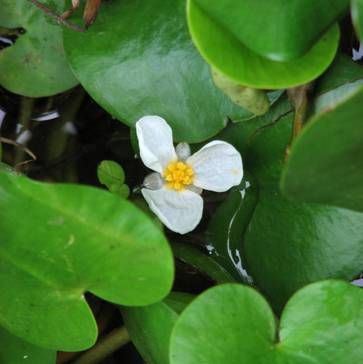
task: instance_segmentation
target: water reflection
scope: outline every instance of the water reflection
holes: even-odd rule
[[[209,254],[234,276],[237,279],[248,284],[253,284],[253,280],[248,271],[243,252],[243,238],[257,202],[257,189],[251,175],[247,175],[241,185],[231,191],[225,201],[218,207],[209,224],[206,234],[207,242],[205,246]]]

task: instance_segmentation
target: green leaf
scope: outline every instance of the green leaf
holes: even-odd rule
[[[285,195],[295,200],[324,203],[348,208],[363,212],[363,152],[362,137],[363,133],[362,114],[363,92],[362,81],[357,91],[356,86],[348,95],[347,87],[341,86],[338,91],[339,101],[333,99],[323,111],[312,118],[294,143],[281,182],[281,187]]]
[[[240,254],[245,257],[247,271],[252,277],[255,283],[268,297],[275,310],[281,310],[286,301],[297,289],[311,282],[329,278],[353,279],[362,271],[363,249],[363,214],[345,209],[310,203],[290,202],[282,196],[279,186],[281,172],[284,165],[286,148],[290,140],[292,129],[292,115],[291,113],[274,122],[268,122],[266,116],[230,126],[218,137],[234,144],[242,155],[245,169],[253,175],[258,193],[258,202],[243,237],[243,249]],[[276,112],[283,106],[283,99],[270,112]],[[254,192],[249,188],[245,194]]]
[[[299,58],[284,62],[273,61],[262,57],[255,53],[238,40],[235,35],[225,30],[225,28],[211,17],[199,6],[195,0],[188,0],[187,17],[190,31],[194,42],[200,52],[206,60],[213,67],[230,79],[241,85],[252,88],[271,89],[287,88],[307,83],[316,78],[327,68],[332,61],[337,49],[339,38],[339,30],[337,25],[332,26],[308,52]],[[259,34],[266,33],[259,30]],[[288,18],[293,22],[294,18]]]
[[[130,203],[99,189],[75,185],[48,184],[31,181],[27,178],[0,172],[0,200],[1,204],[0,221],[1,240],[0,255],[0,284],[2,291],[0,298],[0,324],[14,334],[39,346],[66,351],[75,351],[87,348],[93,344],[97,335],[96,324],[83,294],[88,291],[104,299],[115,303],[129,305],[147,305],[162,299],[170,290],[173,278],[173,258],[167,242],[159,229],[139,210]]]
[[[115,184],[113,185],[111,185],[109,189],[111,193],[117,194],[123,198],[128,198],[128,197],[130,193],[130,189],[129,189],[128,185],[124,184],[120,186],[121,185]]]
[[[66,61],[62,41],[62,28],[29,1],[19,0],[1,0],[0,26],[11,28],[21,27],[25,29],[25,34],[19,34],[15,44],[0,51],[0,85],[13,92],[24,96],[37,97],[53,95],[64,91],[75,86],[78,82],[74,77]],[[63,9],[64,1],[57,2],[46,0],[44,3],[59,11]]]
[[[286,61],[303,56],[316,43],[326,30],[348,10],[349,0],[294,0],[286,2],[285,0],[258,0],[246,0],[237,2],[233,0],[194,0],[206,14],[225,30],[232,35],[241,43],[252,51],[263,57],[278,61]]]
[[[35,346],[11,334],[6,330],[0,327],[0,363],[5,364],[56,364],[56,352],[41,348]]]
[[[235,103],[246,109],[252,113],[256,115],[260,115],[265,114],[268,110],[270,106],[268,98],[265,92],[257,89],[247,88],[236,83],[231,80],[213,68],[211,71],[214,83],[218,87]]]
[[[0,161],[0,172],[2,171],[10,173],[16,173],[12,167],[7,164]]]
[[[187,29],[185,17],[185,0],[166,1],[162,0],[125,0],[104,3],[96,22],[82,35],[65,29],[64,34],[65,48],[71,67],[82,84],[96,101],[111,114],[128,125],[133,126],[139,118],[145,115],[159,115],[166,119],[173,129],[174,136],[177,141],[198,142],[210,138],[223,128],[228,117],[235,119],[250,117],[250,113],[233,104],[213,83],[208,66],[202,59],[194,47]]]
[[[179,243],[174,243],[171,245],[174,254],[176,258],[185,263],[191,266],[212,279],[218,284],[237,281],[223,266],[219,264],[217,260],[213,257],[207,255],[197,248],[190,245]]]
[[[101,184],[105,185],[109,188],[114,185],[123,185],[125,178],[125,174],[123,169],[121,165],[114,161],[108,160],[104,160],[98,165],[97,172],[98,178]]]
[[[128,185],[124,184],[125,178],[125,174],[123,169],[121,165],[116,162],[109,160],[103,160],[98,166],[97,171],[97,175],[99,180],[101,184],[105,185],[109,190],[111,192],[120,196],[124,198],[128,197],[130,192]]]
[[[363,348],[361,344],[363,337],[363,290],[340,281],[323,281],[305,287],[292,297],[285,308],[279,324],[277,325],[270,307],[261,295],[252,289],[245,286],[229,284],[213,287],[198,297],[183,311],[174,327],[171,338],[170,351],[171,364],[198,364],[202,363],[215,364],[223,363],[228,358],[228,364],[254,364],[258,363],[269,364],[308,364],[312,363],[331,364],[333,359],[335,364],[358,363],[363,356]]]
[[[361,41],[363,40],[363,1],[361,0],[351,0],[351,14],[353,23],[358,36]]]
[[[250,175],[245,176],[241,185],[231,191],[223,202],[217,209],[209,223],[206,233],[206,240],[211,248],[211,256],[224,267],[235,277],[237,281],[252,283],[252,279],[246,271],[245,258],[242,254],[242,246],[243,236],[247,229],[255,207],[257,202],[258,194],[255,182]]]
[[[334,61],[325,73],[318,79],[314,88],[315,93],[319,95],[332,90],[340,86],[347,84],[352,83],[358,80],[363,79],[363,70],[362,66],[352,61],[352,59],[344,54],[338,53]]]
[[[173,292],[163,301],[149,306],[137,308],[129,308],[123,307],[121,310],[127,329],[133,342],[146,362],[150,364],[169,364],[169,345],[171,332],[180,313],[188,303],[192,300],[193,296],[185,293]]]

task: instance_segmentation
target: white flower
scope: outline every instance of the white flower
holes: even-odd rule
[[[214,141],[207,144],[197,152],[190,156],[190,149],[187,143],[180,143],[175,149],[173,145],[172,130],[165,120],[158,116],[146,116],[137,121],[136,127],[141,159],[146,166],[156,172],[151,174],[145,178],[142,193],[150,208],[169,229],[182,234],[192,231],[201,220],[203,209],[203,200],[200,195],[203,189],[218,192],[223,192],[240,183],[243,176],[242,160],[238,151],[231,144],[221,141]]]

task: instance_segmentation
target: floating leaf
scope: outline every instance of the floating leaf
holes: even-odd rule
[[[265,292],[274,308],[279,311],[294,292],[304,285],[318,280],[330,278],[353,279],[362,271],[363,249],[363,214],[339,208],[316,204],[293,202],[287,200],[280,194],[279,183],[282,169],[284,165],[286,148],[290,140],[292,129],[292,117],[291,113],[274,122],[268,122],[266,116],[230,126],[218,137],[234,144],[244,157],[244,167],[253,175],[258,192],[258,201],[243,237],[243,249],[240,255],[246,257],[245,261],[248,273],[252,276],[255,284]],[[284,103],[283,99],[279,104],[272,108],[271,113],[278,111]]]
[[[66,61],[62,41],[62,28],[29,1],[19,0],[1,0],[0,27],[16,28],[20,27],[25,29],[25,34],[19,34],[18,38],[14,44],[0,51],[0,85],[11,91],[25,96],[36,97],[54,95],[75,86],[78,82],[74,77]],[[56,2],[48,0],[42,2],[49,5],[57,10],[63,9],[64,1]]]
[[[169,345],[171,332],[180,313],[188,303],[192,300],[194,296],[186,293],[173,292],[163,301],[146,307],[130,308],[123,307],[121,310],[127,328],[133,342],[146,362],[150,364],[169,364]]]
[[[235,119],[250,117],[250,113],[233,104],[213,83],[208,66],[201,58],[191,41],[185,21],[185,0],[166,1],[160,0],[125,0],[104,3],[96,21],[86,33],[80,34],[66,30],[64,32],[65,49],[70,63],[78,79],[96,101],[110,113],[132,127],[141,116],[155,114],[164,117],[173,128],[174,137],[179,141],[197,142],[210,138],[223,128],[228,117]]]
[[[303,288],[290,299],[283,312],[280,323],[277,325],[271,309],[262,296],[251,288],[245,286],[229,284],[218,286],[210,289],[198,297],[183,311],[174,327],[171,338],[170,351],[170,364],[219,364],[225,362],[228,357],[228,364],[253,364],[257,363],[276,364],[280,363],[293,364],[308,364],[312,363],[329,364],[333,361],[337,364],[358,363],[363,356],[363,291],[347,283],[336,281],[322,281]]]
[[[359,211],[363,211],[363,150],[362,139],[363,131],[362,116],[363,88],[360,82],[360,86],[356,85],[348,95],[346,87],[337,94],[324,110],[312,118],[294,143],[281,182],[281,187],[285,195],[295,200],[324,203],[348,208]]]
[[[287,2],[283,0],[261,0],[257,1],[253,0],[236,1],[232,0],[194,0],[206,14],[241,43],[254,52],[263,57],[278,61],[286,61],[303,56],[316,43],[326,30],[348,10],[349,0],[296,0]]]
[[[199,6],[195,0],[188,0],[188,6],[187,15],[189,27],[192,37],[198,49],[208,63],[224,75],[237,83],[251,88],[274,89],[287,88],[307,83],[316,78],[327,68],[332,61],[337,49],[339,38],[339,30],[337,25],[332,26],[308,52],[299,58],[285,62],[272,61],[253,52],[242,43],[232,34],[210,16]],[[291,17],[291,22],[295,21],[295,17]],[[259,30],[258,34],[263,33]]]
[[[96,324],[83,294],[88,291],[104,299],[115,303],[129,305],[147,305],[162,299],[170,290],[173,277],[173,261],[171,252],[166,240],[159,229],[139,210],[130,203],[98,189],[76,185],[48,184],[31,181],[27,178],[0,172],[0,200],[2,208],[0,215],[1,244],[0,251],[0,284],[2,291],[0,298],[0,324],[13,333],[35,344],[55,349],[69,351],[84,349],[94,344],[97,333]],[[14,221],[22,225],[20,230]]]
[[[7,331],[0,327],[0,363],[5,364],[56,364],[56,352],[41,348],[35,346],[11,334]]]

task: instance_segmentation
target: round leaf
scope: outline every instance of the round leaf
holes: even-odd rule
[[[241,285],[226,284],[210,289],[198,297],[183,311],[174,327],[171,338],[170,353],[171,364],[197,364],[201,363],[216,364],[224,363],[227,357],[229,364],[253,364],[257,363],[270,364],[308,364],[313,363],[330,364],[333,357],[336,364],[343,364],[359,362],[363,355],[363,348],[361,344],[363,337],[363,291],[347,283],[336,281],[323,281],[305,287],[292,297],[285,308],[277,330],[274,317],[268,304],[261,295],[252,289]]]
[[[318,280],[330,278],[353,279],[362,271],[363,249],[363,214],[345,209],[309,203],[290,202],[281,195],[279,188],[279,182],[285,159],[285,152],[291,136],[292,128],[292,113],[272,123],[266,120],[281,107],[281,102],[263,117],[230,126],[219,138],[232,142],[241,153],[244,159],[244,167],[251,172],[255,179],[251,181],[253,187],[258,190],[258,201],[251,217],[243,223],[248,226],[243,235],[243,249],[240,254],[245,260],[247,271],[252,277],[255,284],[265,292],[274,308],[279,311],[294,292],[304,285]],[[245,192],[254,194],[253,189],[249,189]]]
[[[120,120],[132,127],[141,116],[158,114],[166,119],[173,129],[174,137],[179,141],[198,142],[211,137],[223,128],[227,117],[233,119],[249,117],[250,113],[237,106],[213,84],[208,65],[203,61],[191,42],[185,19],[185,1],[181,0],[166,1],[162,0],[125,0],[104,3],[96,22],[82,35],[67,30],[63,31],[66,52],[71,65],[77,77],[85,88],[100,105]]]
[[[309,50],[325,31],[345,13],[349,5],[349,0],[291,0],[287,2],[283,0],[245,0],[241,1],[227,0],[194,0],[212,19],[248,48],[263,57],[278,61],[285,61],[300,57]]]
[[[363,211],[363,147],[362,140],[363,130],[362,117],[363,87],[358,87],[351,97],[345,98],[349,95],[346,87],[337,95],[344,98],[342,102],[333,99],[325,110],[313,117],[308,123],[293,145],[281,182],[281,187],[285,195],[295,200],[324,203],[348,208],[359,211]]]
[[[195,0],[188,0],[188,8],[187,13],[189,28],[193,39],[198,49],[203,56],[213,67],[232,80],[242,85],[253,88],[272,89],[286,88],[309,82],[319,76],[329,65],[332,61],[337,49],[339,38],[339,30],[336,24],[326,32],[316,44],[304,55],[297,59],[285,62],[280,62],[269,60],[260,56],[249,49],[238,40],[233,34],[226,31],[224,27],[217,22],[196,4]]]
[[[25,29],[25,34],[20,34],[15,44],[0,51],[0,85],[13,92],[23,95],[33,97],[37,97],[53,95],[64,91],[75,86],[78,82],[74,77],[66,61],[62,41],[62,28],[29,1],[19,0],[1,0],[0,26],[4,27],[13,28],[21,27]],[[42,1],[59,11],[63,9],[64,1],[58,2],[58,4],[51,0]]]
[[[130,203],[102,190],[76,185],[54,185],[35,182],[23,177],[0,172],[0,199],[2,208],[0,215],[1,246],[0,251],[0,284],[2,291],[0,298],[0,324],[11,332],[37,345],[68,351],[84,349],[94,343],[97,333],[96,324],[84,297],[87,290],[104,299],[115,303],[129,305],[147,305],[162,299],[170,290],[173,277],[173,258],[166,240],[159,229],[139,210]]]
[[[98,165],[97,172],[98,178],[101,183],[109,187],[115,184],[119,184],[121,185],[124,183],[125,179],[125,174],[123,168],[116,162],[109,160],[104,160]]]

